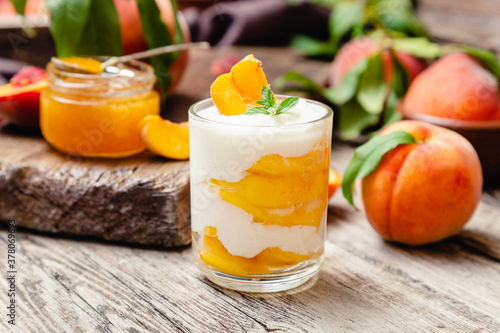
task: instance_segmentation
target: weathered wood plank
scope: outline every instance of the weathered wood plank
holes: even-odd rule
[[[237,293],[216,287],[204,279],[191,261],[191,250],[163,251],[154,249],[132,248],[19,233],[19,301],[27,311],[20,311],[18,317],[24,331],[35,332],[87,331],[108,332],[128,331],[169,332],[197,332],[202,331],[235,332],[255,331],[320,332],[326,331],[401,332],[423,331],[430,332],[497,332],[500,328],[500,311],[498,282],[500,277],[500,263],[490,259],[462,244],[462,240],[471,230],[482,230],[490,225],[479,218],[487,211],[483,203],[468,228],[456,237],[435,245],[419,248],[402,247],[383,242],[368,225],[362,214],[349,209],[336,198],[332,201],[328,230],[327,257],[324,267],[316,280],[300,292],[294,291],[270,295]],[[6,234],[4,230],[0,234],[0,247],[6,248]],[[499,238],[500,230],[489,230],[492,235]]]

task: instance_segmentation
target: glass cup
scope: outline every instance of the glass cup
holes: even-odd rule
[[[263,125],[230,124],[217,120],[208,119],[199,114],[202,110],[213,106],[212,99],[206,99],[195,104],[189,109],[190,142],[191,206],[193,249],[197,264],[209,280],[223,287],[248,292],[274,292],[294,288],[304,283],[317,273],[322,265],[326,230],[328,191],[328,173],[330,157],[333,111],[327,106],[318,102],[304,99],[308,106],[319,110],[317,119],[297,124]]]

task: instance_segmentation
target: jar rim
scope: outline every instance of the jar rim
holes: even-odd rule
[[[99,74],[81,73],[75,72],[65,71],[59,68],[58,68],[51,60],[47,66],[51,66],[51,70],[55,73],[64,75],[68,77],[87,79],[96,78],[112,78],[120,75],[103,76]],[[132,60],[125,62],[119,64],[127,65],[127,67],[139,70],[144,74],[141,75],[150,75],[154,74],[154,70],[152,66],[144,62],[136,60]],[[109,59],[111,57],[105,56],[83,56],[85,57],[95,59],[101,61],[101,62]]]
[[[152,66],[144,62],[135,60],[130,61],[118,64],[121,70],[127,70],[133,72],[133,76],[112,73],[108,74],[90,74],[73,72],[58,68],[52,61],[47,66],[50,88],[61,92],[70,93],[76,93],[86,95],[99,95],[103,93],[114,95],[124,93],[129,93],[136,90],[151,90],[156,81],[155,71]],[[99,56],[93,56],[89,58],[101,60],[106,60],[107,57]]]

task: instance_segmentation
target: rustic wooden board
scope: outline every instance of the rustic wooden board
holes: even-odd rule
[[[16,128],[7,127],[0,131],[0,220],[16,219],[19,226],[41,231],[96,237],[105,240],[147,245],[178,246],[190,244],[189,165],[187,161],[177,162],[144,153],[130,158],[114,160],[73,158],[57,152],[49,146],[37,132],[23,132]],[[274,79],[292,67],[320,80],[326,73],[327,63],[308,61],[291,52],[283,52],[280,58],[273,56],[284,49],[231,48],[206,51],[193,52],[190,66],[176,94],[170,97],[165,117],[177,121],[187,120],[187,109],[196,101],[209,97],[209,87],[214,78],[208,71],[211,61],[222,55],[235,54],[242,57],[254,51],[256,56],[264,61],[269,79]]]
[[[108,240],[151,245],[176,246],[190,244],[189,168],[188,162],[172,162],[143,154],[133,158],[117,160],[76,159],[56,152],[38,135],[23,135],[5,129],[0,134],[0,220],[17,219],[19,226],[37,230],[58,233],[93,236]]]

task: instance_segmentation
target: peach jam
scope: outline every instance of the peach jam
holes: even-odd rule
[[[140,138],[138,124],[146,115],[159,114],[160,103],[158,93],[152,89],[156,81],[152,66],[138,61],[131,61],[111,67],[108,71],[97,74],[80,73],[59,68],[52,62],[48,64],[47,70],[49,81],[49,88],[44,91],[41,96],[40,117],[40,125],[43,136],[55,149],[69,154],[90,157],[106,157],[115,158],[129,156],[143,151],[145,147]]]

